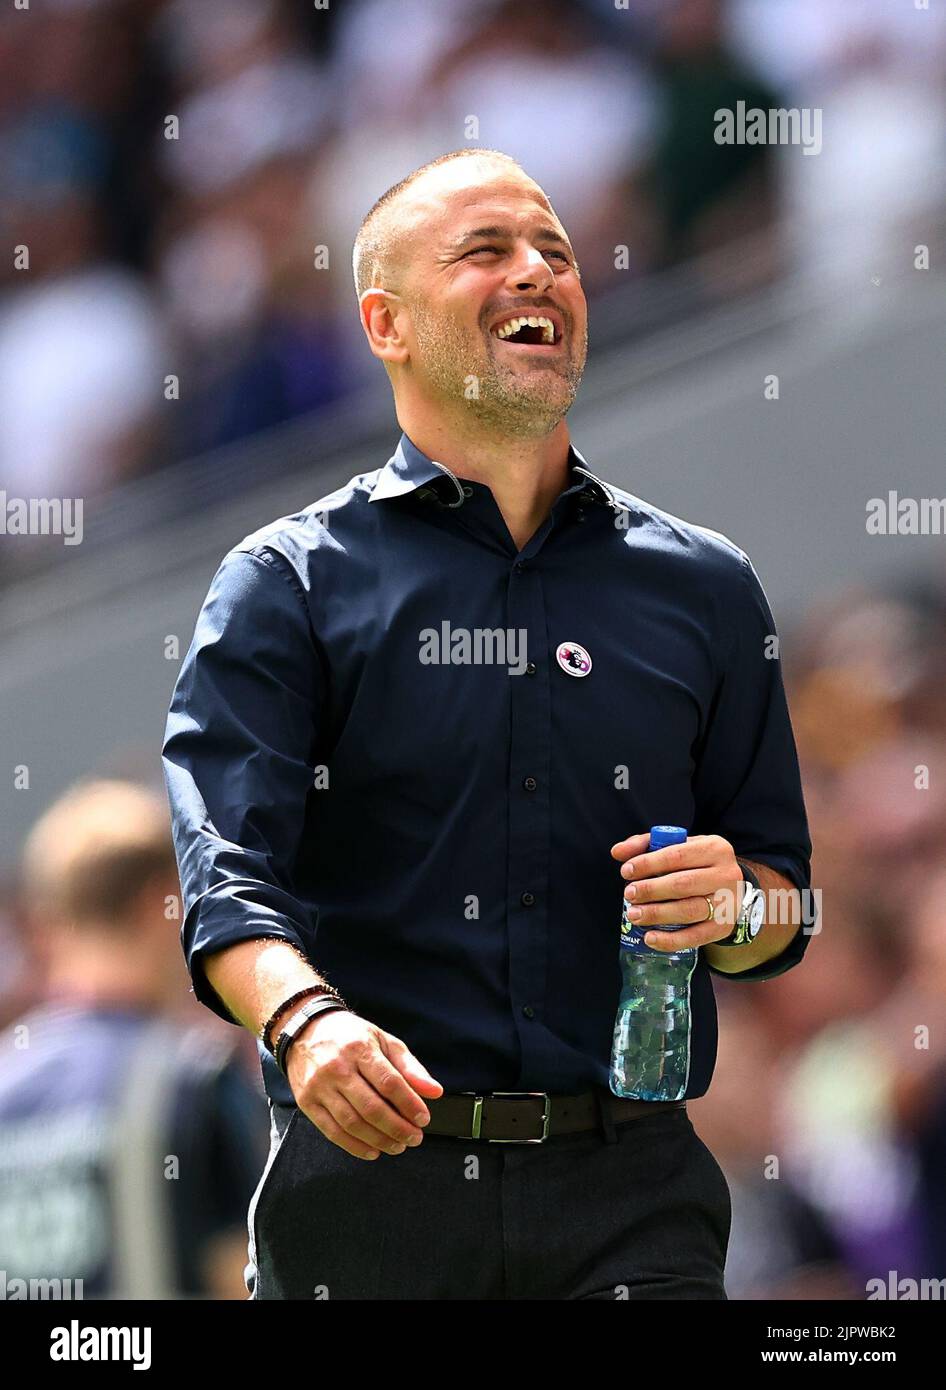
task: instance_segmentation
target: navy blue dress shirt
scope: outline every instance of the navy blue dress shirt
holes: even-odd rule
[[[457,477],[402,436],[393,457],[301,511],[251,533],[224,557],[212,581],[172,696],[163,755],[185,911],[182,941],[196,996],[225,1019],[231,1017],[204,975],[204,955],[245,939],[274,935],[294,944],[362,1016],[402,1038],[446,1091],[500,1089],[575,1093],[607,1083],[618,990],[623,881],[610,846],[659,822],[726,837],[741,857],[763,862],[809,890],[811,848],[795,747],[778,660],[770,652],[776,624],[748,555],[717,532],[686,522],[594,476],[572,446],[568,483],[531,539],[519,550],[487,485]],[[691,982],[691,1052],[687,1098],[707,1091],[716,1059],[717,1021],[711,968],[701,949]],[[799,963],[810,936],[801,928],[781,955],[729,979],[765,980]],[[293,1100],[285,1081],[261,1047],[265,1088],[277,1101]]]

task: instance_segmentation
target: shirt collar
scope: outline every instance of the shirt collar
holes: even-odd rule
[[[369,501],[374,502],[415,492],[419,497],[435,497],[443,506],[460,507],[468,494],[459,478],[446,466],[429,458],[413,444],[406,434],[402,433],[397,448],[380,472]],[[590,471],[583,455],[571,444],[569,450],[569,485],[564,491],[569,492],[577,487],[589,500],[619,511],[623,509],[608,485]]]

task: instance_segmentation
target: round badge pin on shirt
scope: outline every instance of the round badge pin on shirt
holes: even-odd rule
[[[592,665],[592,660],[587,650],[581,645],[572,641],[567,641],[559,644],[556,650],[556,660],[563,671],[570,675],[577,677],[584,677],[590,672]]]

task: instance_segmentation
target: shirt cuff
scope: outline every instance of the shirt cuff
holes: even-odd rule
[[[724,971],[705,961],[711,973],[725,979],[735,981],[762,981],[777,977],[797,965],[805,955],[811,935],[816,934],[818,914],[816,905],[812,899],[809,874],[803,872],[795,862],[786,857],[740,853],[738,858],[763,864],[786,877],[801,894],[801,920],[791,941],[777,955],[746,970],[733,972]]]
[[[284,941],[295,949],[303,960],[308,959],[301,933],[283,909],[294,901],[270,885],[231,881],[216,886],[193,903],[182,927],[182,943],[195,997],[225,1021],[240,1026],[239,1021],[230,1012],[206,977],[206,957],[246,940],[271,939]]]

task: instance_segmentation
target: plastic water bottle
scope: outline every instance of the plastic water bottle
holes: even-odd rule
[[[655,951],[642,940],[648,928],[639,926],[626,916],[630,904],[625,898],[620,942],[621,990],[614,1031],[610,1073],[610,1089],[617,1096],[656,1101],[685,1099],[690,1063],[690,978],[697,961],[698,948],[681,949],[677,952]],[[652,826],[650,833],[650,851],[687,841],[687,830],[674,826]],[[672,926],[662,925],[659,930],[675,930]]]

